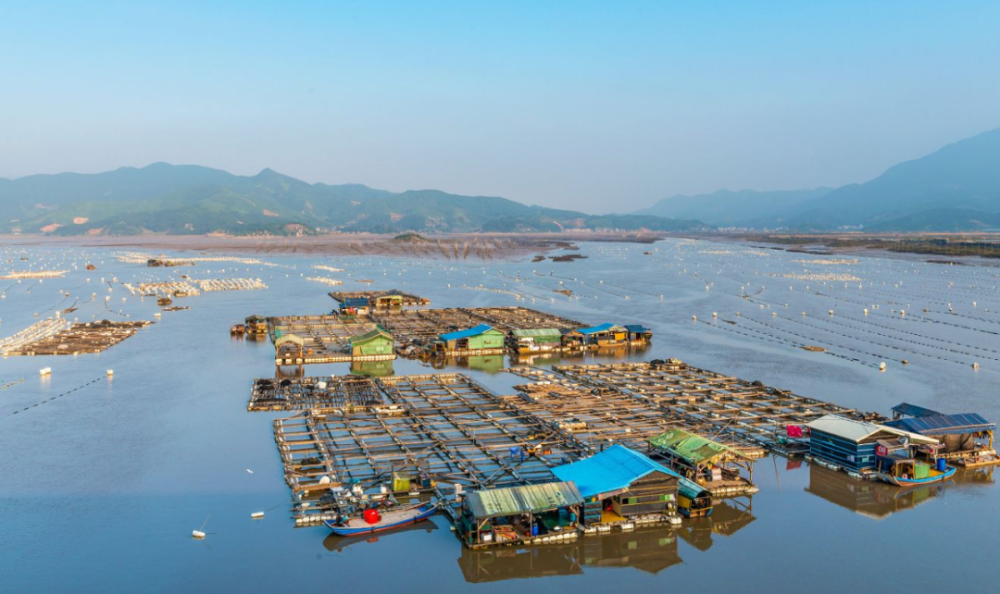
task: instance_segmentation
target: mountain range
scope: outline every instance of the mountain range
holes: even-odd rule
[[[694,217],[712,226],[822,231],[845,229],[911,232],[921,231],[956,232],[1000,229],[1000,128],[946,146],[927,156],[898,164],[868,182],[833,188],[786,191],[723,191],[695,196],[679,195],[668,198],[633,214],[683,218]]]
[[[268,169],[254,176],[240,176],[201,166],[156,163],[142,168],[124,168],[97,174],[34,175],[16,179],[0,179],[0,231],[62,235],[98,234],[125,235],[148,233],[189,234],[297,234],[331,230],[347,232],[397,233],[406,231],[429,232],[531,232],[581,229],[674,231],[708,229],[699,221],[634,215],[590,215],[578,212],[526,205],[499,197],[454,195],[435,190],[419,190],[396,193],[356,184],[334,185],[310,184]]]

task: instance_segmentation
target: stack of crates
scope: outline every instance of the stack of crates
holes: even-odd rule
[[[600,523],[602,518],[602,502],[593,497],[589,497],[584,504],[583,509],[583,525],[588,526]]]

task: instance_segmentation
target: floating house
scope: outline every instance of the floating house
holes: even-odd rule
[[[582,349],[586,347],[587,337],[578,330],[574,329],[561,330],[561,343],[564,350],[575,349]]]
[[[394,358],[394,338],[381,326],[376,326],[375,328],[364,334],[350,338],[350,344],[351,354],[353,358]]]
[[[476,491],[471,492],[466,496],[456,530],[462,539],[470,548],[527,542],[544,542],[575,539],[579,536],[576,530],[584,500],[576,486],[570,481]]]
[[[826,415],[807,424],[810,431],[810,456],[822,463],[857,474],[865,476],[875,471],[877,464],[878,451],[885,449],[894,449],[919,445],[936,445],[940,442],[936,439],[892,427],[864,421],[859,421],[836,415]]]
[[[624,326],[628,333],[628,341],[633,344],[640,345],[649,344],[652,340],[652,331],[644,326],[640,325],[626,325]]]
[[[597,326],[579,329],[578,332],[583,335],[585,344],[589,346],[596,346],[601,347],[623,345],[628,343],[628,332],[625,327],[616,325],[610,323],[606,323]]]
[[[369,300],[376,311],[392,313],[401,312],[404,306],[404,298],[402,294],[389,293],[377,295]]]
[[[245,330],[247,334],[258,335],[267,335],[269,331],[267,318],[257,315],[250,315],[245,320]]]
[[[1000,463],[995,451],[993,440],[996,425],[975,413],[946,414],[907,403],[903,403],[892,408],[894,420],[885,423],[886,426],[934,438],[941,442],[940,456],[959,465],[970,467],[993,465]]]
[[[755,494],[758,490],[752,482],[754,460],[735,448],[680,429],[671,429],[649,440],[649,450],[664,458],[669,466],[675,471],[701,485],[715,496],[728,496]]]
[[[369,313],[370,309],[370,300],[366,297],[352,297],[344,299],[340,306],[340,313],[343,315],[365,315]]]
[[[554,327],[545,329],[514,329],[508,335],[508,346],[520,354],[530,354],[561,349],[563,333]]]
[[[481,324],[465,330],[440,335],[434,346],[435,350],[442,353],[471,353],[484,354],[488,352],[503,352],[505,348],[506,334],[486,324]]]
[[[609,448],[588,458],[551,469],[553,473],[560,481],[574,482],[585,501],[582,522],[587,527],[661,522],[669,519],[675,512],[680,476],[644,455],[621,445],[614,445]]]

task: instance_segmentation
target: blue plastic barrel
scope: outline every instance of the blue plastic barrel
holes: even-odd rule
[[[947,468],[946,464],[946,460],[943,458],[938,458],[937,461],[937,470],[940,472],[945,472]]]

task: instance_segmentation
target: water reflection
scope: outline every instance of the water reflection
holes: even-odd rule
[[[930,484],[912,488],[901,488],[879,481],[865,481],[852,478],[845,473],[831,470],[815,465],[810,465],[810,482],[805,491],[862,515],[879,520],[899,511],[910,509],[932,499],[942,492],[951,481]],[[956,473],[954,482],[960,482],[959,476],[967,476],[963,473]]]
[[[463,547],[461,556],[458,561],[466,581],[472,583],[483,583],[513,579],[582,574],[584,567],[627,567],[654,574],[681,563],[675,534],[669,527],[651,527],[628,532],[586,536],[571,544],[523,548],[506,547],[497,549],[473,550]]]
[[[752,497],[716,501],[711,516],[695,518],[686,521],[676,530],[679,537],[692,546],[702,551],[707,551],[713,544],[713,535],[730,536],[741,530],[756,519],[752,512]]]
[[[389,360],[381,361],[352,361],[350,367],[350,374],[354,375],[370,377],[386,377],[394,375],[393,361]]]
[[[416,524],[412,524],[381,535],[371,535],[351,537],[342,537],[331,533],[324,539],[323,544],[324,548],[331,552],[339,553],[344,551],[349,548],[358,549],[377,543],[386,538],[391,538],[402,533],[409,532],[421,532],[428,534],[440,528],[432,521],[426,521]]]

